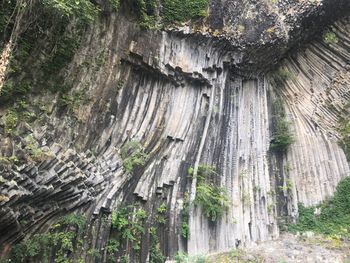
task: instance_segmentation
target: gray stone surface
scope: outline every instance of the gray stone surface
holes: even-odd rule
[[[161,202],[166,202],[168,208],[167,221],[161,243],[162,250],[170,259],[179,250],[186,250],[192,255],[216,252],[253,245],[258,242],[276,239],[279,235],[278,220],[282,215],[294,221],[297,215],[297,203],[315,204],[329,197],[341,178],[348,175],[349,167],[344,153],[337,143],[337,123],[349,98],[350,18],[341,19],[331,27],[339,39],[338,44],[325,44],[320,36],[302,49],[287,56],[286,51],[296,43],[312,36],[310,32],[302,33],[311,21],[322,24],[337,19],[331,15],[336,6],[329,8],[330,1],[304,1],[293,5],[292,1],[280,1],[276,4],[245,1],[246,6],[237,6],[237,2],[223,1],[224,23],[216,22],[217,18],[209,17],[219,30],[242,23],[247,25],[241,35],[236,37],[232,27],[216,38],[214,33],[201,28],[197,34],[193,25],[167,32],[142,31],[138,26],[121,15],[112,14],[106,19],[92,25],[81,48],[68,68],[66,78],[75,81],[70,95],[85,89],[87,100],[75,109],[63,111],[58,106],[56,95],[30,96],[32,101],[45,102],[52,110],[43,125],[39,119],[12,140],[1,135],[1,156],[24,155],[24,162],[20,165],[1,164],[0,195],[5,196],[0,203],[0,245],[5,248],[24,237],[47,229],[59,216],[75,211],[85,213],[89,220],[88,247],[100,250],[106,246],[110,228],[111,212],[118,207],[138,201],[142,203],[150,215],[149,223],[154,219],[154,211]],[[185,192],[190,192],[192,201],[195,195],[195,180],[190,180],[186,171],[192,166],[196,169],[200,163],[216,166],[218,175],[215,183],[227,188],[231,202],[230,209],[216,223],[211,223],[203,216],[199,207],[192,207],[190,217],[190,239],[185,241],[180,234],[180,213]],[[269,149],[272,131],[272,115],[271,106],[275,98],[282,98],[296,140],[285,155],[274,155]],[[145,165],[128,174],[122,167],[120,149],[129,140],[139,140],[150,157]],[[47,150],[44,160],[30,160],[25,149],[25,137],[31,134],[38,148]],[[287,57],[279,66],[294,76],[280,84],[267,66],[273,64],[283,55]],[[268,37],[266,31],[277,19],[276,37]],[[147,261],[149,244],[142,242],[142,263]],[[346,11],[349,1],[337,1],[339,10]],[[84,252],[85,262],[94,262],[92,256]],[[105,58],[101,66],[96,61],[102,53]],[[258,28],[260,19],[270,18]],[[292,183],[290,189],[284,189],[288,180]],[[102,216],[108,217],[107,224],[101,220]],[[1,109],[0,113],[4,119],[5,109]],[[233,12],[242,14],[236,18]],[[275,16],[264,14],[271,11]]]

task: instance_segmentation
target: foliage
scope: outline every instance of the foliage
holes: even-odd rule
[[[197,176],[197,181],[198,183],[202,183],[204,182],[206,178],[212,177],[217,175],[215,167],[205,164],[200,164],[198,165]],[[188,174],[192,177],[194,172],[194,168],[192,167],[191,166],[188,170]]]
[[[78,108],[83,103],[87,101],[86,89],[82,89],[84,90],[74,92],[74,93],[70,95],[66,94],[61,94],[58,103],[60,107],[65,107],[70,111],[72,111]]]
[[[202,183],[197,186],[196,193],[196,197],[194,203],[201,206],[203,210],[204,215],[213,221],[215,221],[224,214],[225,210],[229,208],[230,202],[226,189],[212,184],[208,184]]]
[[[32,135],[30,135],[25,138],[26,144],[25,149],[28,153],[30,157],[33,161],[38,162],[42,161],[45,156],[45,153],[40,149],[38,144]]]
[[[86,225],[86,218],[84,215],[78,214],[70,214],[66,216],[61,220],[61,224],[65,226],[75,226],[80,229],[84,229]]]
[[[293,188],[293,184],[291,180],[290,179],[286,179],[285,183],[286,184],[282,186],[278,186],[279,190],[284,191],[289,191]]]
[[[108,0],[108,1],[110,4],[115,10],[116,11],[118,11],[120,6],[120,0]]]
[[[52,91],[66,92],[69,88],[64,79],[63,74],[59,74],[71,61],[79,46],[86,23],[90,23],[98,16],[100,8],[95,1],[85,0],[40,0],[38,1],[28,1],[21,10],[24,12],[25,21],[20,24],[20,32],[14,44],[15,48],[11,56],[4,87],[1,92],[0,103],[6,103],[11,102],[19,96],[24,96],[31,91],[36,91],[44,89],[49,89]],[[17,1],[5,1],[0,8],[5,7],[6,11],[0,11],[0,32],[3,39],[0,36],[0,41],[8,41],[15,24],[15,20],[17,16],[13,13],[15,9],[14,4]],[[116,8],[119,4],[119,0],[110,0],[110,4]]]
[[[110,262],[114,262],[115,260],[115,256],[118,251],[119,251],[120,243],[118,240],[114,239],[109,239],[106,247],[107,255],[107,261]]]
[[[159,2],[155,0],[130,0],[129,6],[130,6],[132,12],[134,12],[140,20],[142,26],[146,28],[157,28],[161,22],[164,26],[181,23],[195,19],[207,16],[208,0],[162,0]],[[158,9],[160,9],[160,13],[158,17],[158,15],[156,11]],[[162,8],[160,8],[159,3],[160,3]]]
[[[340,181],[336,189],[336,191],[333,197],[327,201],[319,205],[312,207],[305,207],[301,204],[299,204],[299,217],[297,223],[289,225],[288,229],[293,232],[301,231],[299,232],[312,231],[326,235],[339,235],[345,237],[350,238],[349,225],[350,227],[350,177],[346,177]],[[315,213],[315,208],[319,208],[321,212],[318,216]]]
[[[230,204],[229,197],[227,192],[225,188],[216,185],[212,183],[207,183],[206,180],[213,176],[217,176],[217,174],[214,167],[204,164],[200,164],[198,167],[197,175],[196,196],[194,202],[195,205],[199,205],[202,207],[204,215],[213,221],[222,216],[225,211],[229,208]],[[188,172],[193,176],[193,170],[191,167]]]
[[[45,62],[42,66],[43,72],[46,75],[52,76],[56,74],[69,63],[72,59],[80,44],[80,38],[75,35],[65,34],[61,36],[55,44],[55,50],[52,54],[48,54]]]
[[[0,31],[1,35],[0,40],[2,40],[1,38],[4,34],[8,26],[10,21],[11,21],[11,17],[16,5],[16,1],[2,1],[2,3],[0,5]],[[1,45],[2,43],[0,41],[0,49],[2,45]]]
[[[283,86],[286,81],[295,79],[295,75],[286,69],[282,68],[278,68],[278,70],[277,70],[272,73],[272,77],[276,84],[280,86]]]
[[[162,14],[162,18],[165,25],[174,24],[188,21],[194,19],[207,16],[208,0],[163,0],[162,3],[163,7]]]
[[[19,97],[25,97],[29,92],[47,89],[54,91],[66,91],[68,86],[64,84],[64,77],[60,73],[68,64],[72,59],[79,45],[83,31],[83,26],[78,22],[74,23],[74,27],[68,27],[70,20],[64,16],[57,16],[57,10],[50,8],[36,5],[33,8],[37,14],[31,22],[31,26],[25,29],[18,37],[16,44],[16,48],[11,57],[9,67],[7,71],[7,79],[1,92],[0,103],[7,103],[12,102]]]
[[[122,243],[122,242],[127,240],[130,241],[134,250],[139,250],[140,248],[141,240],[142,236],[145,232],[143,225],[144,221],[147,217],[146,211],[142,208],[134,206],[129,206],[120,208],[112,213],[112,227],[118,230],[118,242]]]
[[[79,235],[84,230],[86,218],[81,215],[74,215],[72,214],[64,218],[52,227],[47,233],[34,235],[30,238],[23,241],[13,246],[8,262],[18,263],[27,262],[49,262],[50,258],[55,258],[55,262],[61,263],[70,262],[68,258],[68,254],[76,249],[79,243],[78,241]],[[80,232],[72,231],[71,227],[77,228]],[[65,230],[69,228],[69,231]]]
[[[89,22],[93,21],[97,17],[99,10],[99,8],[92,2],[88,0],[74,0],[76,1],[68,0],[41,0],[45,7],[51,10],[53,10],[59,13],[60,15],[68,17],[76,17],[80,19],[85,22]]]
[[[150,232],[151,239],[150,256],[150,263],[161,263],[165,262],[166,258],[162,252],[160,246],[160,244],[159,239],[157,235],[157,231],[155,227],[151,227],[149,232]]]
[[[9,134],[12,134],[18,123],[18,115],[16,111],[12,109],[10,109],[6,112],[5,119],[5,132]]]
[[[203,256],[188,256],[186,253],[180,252],[175,256],[176,263],[205,263],[205,257]]]
[[[121,262],[122,263],[130,263],[130,260],[129,255],[124,255],[123,257],[122,255]]]
[[[166,222],[165,215],[167,212],[167,205],[164,203],[162,203],[157,209],[156,221],[161,224],[165,224]]]
[[[183,207],[181,211],[181,234],[183,238],[188,239],[190,235],[189,220],[189,212],[190,206],[189,197],[187,193],[186,192],[184,198],[183,203]]]
[[[272,151],[281,153],[285,152],[288,148],[294,141],[294,137],[292,133],[290,131],[290,123],[287,121],[285,111],[283,106],[283,102],[280,100],[276,100],[273,105],[273,113],[274,111],[273,120],[274,130],[272,134],[272,139],[270,143],[270,148]]]
[[[144,151],[143,147],[142,146],[139,142],[135,141],[130,141],[124,145],[121,149],[121,157],[123,160],[123,165],[124,169],[128,172],[132,172],[137,166],[143,166],[145,165],[148,158],[148,156]]]
[[[23,96],[29,92],[31,91],[31,87],[29,83],[25,82],[13,83],[9,82],[5,82],[0,94],[0,102],[5,102],[10,101]]]
[[[350,161],[350,121],[349,119],[345,119],[341,121],[339,130],[341,137],[339,141],[338,142],[340,146],[341,146],[345,153],[347,160]]]
[[[326,44],[330,45],[328,44],[334,44],[338,43],[339,40],[337,36],[334,32],[327,30],[323,35],[323,40]]]

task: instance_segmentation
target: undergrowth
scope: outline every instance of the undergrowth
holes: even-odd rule
[[[338,43],[339,40],[336,34],[333,32],[329,30],[327,30],[323,35],[323,40],[326,44],[330,45],[328,44],[334,44]]]
[[[197,175],[196,196],[194,202],[195,205],[201,206],[204,215],[212,221],[215,221],[223,215],[225,211],[229,208],[230,202],[228,194],[226,189],[218,186],[211,181],[214,181],[217,174],[214,167],[203,164],[200,164],[198,168]],[[188,172],[190,176],[193,176],[193,168],[190,168]]]
[[[288,230],[294,232],[302,232],[311,231],[326,235],[339,235],[346,238],[350,238],[350,177],[346,177],[340,181],[336,189],[334,196],[327,201],[319,205],[311,207],[306,207],[299,203],[299,217],[296,224],[291,224],[288,226]],[[314,213],[316,208],[319,208],[321,212],[318,216]]]
[[[149,226],[147,234],[146,232],[147,228],[146,223],[146,218],[149,216],[145,210],[137,203],[135,204],[119,208],[112,213],[112,229],[111,233],[114,247],[109,244],[110,252],[107,251],[111,262],[115,262],[116,256],[116,252],[123,252],[123,255],[120,255],[120,262],[130,262],[129,256],[132,251],[136,256],[140,254],[141,250],[141,241],[148,233],[150,242],[149,251],[150,256],[149,261],[151,263],[163,263],[166,259],[161,248],[159,237],[159,225],[165,224],[163,220],[159,222],[156,220],[153,225]],[[162,203],[157,210],[157,216],[161,215],[163,217],[167,210],[165,203]]]
[[[140,142],[136,141],[128,141],[121,149],[120,154],[123,161],[123,165],[124,169],[128,172],[132,172],[136,167],[144,166],[149,157],[144,151],[144,150]]]
[[[199,256],[189,256],[188,254],[181,252],[179,252],[175,257],[175,259],[176,263],[206,263],[205,256],[197,255]]]
[[[116,240],[121,244],[125,241],[129,241],[130,247],[128,250],[132,248],[133,249],[138,251],[141,247],[141,240],[142,236],[145,232],[145,229],[143,225],[144,221],[147,217],[146,211],[142,208],[135,206],[128,206],[120,208],[112,213],[112,227],[118,231],[118,235]]]
[[[344,119],[342,120],[341,120],[339,132],[340,132],[341,137],[338,142],[344,151],[345,154],[348,161],[350,161],[350,135],[349,137],[350,131],[350,120],[348,119]]]
[[[273,127],[274,127],[272,135],[272,139],[270,143],[270,148],[272,151],[281,153],[286,152],[289,146],[295,141],[294,136],[290,130],[290,122],[287,120],[285,111],[283,106],[283,102],[279,99],[280,100],[276,100],[273,104],[273,110],[274,114],[272,117],[273,123]]]
[[[159,28],[163,26],[167,26],[181,23],[200,18],[207,16],[209,1],[207,0],[163,0],[159,1],[153,0],[131,0],[129,4],[131,11],[135,13],[139,19],[142,27],[149,28]]]
[[[46,233],[40,234],[36,234],[29,238],[13,246],[10,253],[9,257],[5,262],[19,263],[30,262],[49,262],[51,258],[55,258],[55,262],[60,263],[72,262],[71,253],[72,252],[80,247],[82,243],[80,238],[84,231],[86,223],[86,219],[84,216],[72,214],[62,218],[59,222],[52,226],[50,230]]]

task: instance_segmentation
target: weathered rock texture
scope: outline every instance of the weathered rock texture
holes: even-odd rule
[[[111,211],[123,205],[140,201],[149,214],[148,227],[154,220],[156,210],[162,202],[166,202],[168,209],[166,225],[159,228],[162,232],[161,247],[164,254],[172,258],[179,249],[194,254],[222,251],[276,238],[279,234],[278,217],[296,218],[297,203],[316,204],[332,194],[339,180],[349,173],[348,163],[342,150],[338,145],[337,123],[349,99],[350,19],[344,18],[334,24],[331,29],[337,36],[339,43],[325,44],[320,36],[304,48],[287,56],[280,67],[294,76],[280,83],[266,66],[277,62],[287,49],[297,42],[310,37],[310,31],[323,29],[323,25],[349,9],[349,1],[304,1],[299,4],[289,1],[280,1],[276,4],[247,1],[239,4],[234,1],[213,2],[211,6],[213,13],[208,19],[212,33],[203,33],[205,25],[198,26],[202,33],[194,33],[195,27],[166,32],[154,32],[142,30],[123,16],[112,14],[91,26],[84,42],[68,69],[66,78],[73,81],[72,97],[80,90],[87,94],[77,109],[61,109],[54,95],[31,96],[31,102],[46,104],[50,109],[43,117],[24,127],[16,138],[1,137],[2,155],[9,157],[24,148],[26,136],[32,134],[39,146],[44,147],[47,153],[45,160],[33,160],[19,166],[3,165],[0,182],[2,199],[0,203],[0,243],[6,253],[13,243],[37,231],[43,231],[61,215],[74,211],[85,212],[90,222],[85,246],[103,251],[110,233]],[[190,217],[190,237],[186,241],[180,234],[181,219],[180,215],[185,191],[195,196],[195,182],[186,174],[189,167],[197,167],[200,162],[217,167],[217,184],[227,188],[231,201],[230,209],[217,222],[211,222],[202,215],[200,207],[192,207]],[[282,98],[296,140],[286,154],[275,154],[269,151],[272,129],[272,103],[277,98]],[[129,140],[141,141],[150,157],[145,166],[137,169],[131,174],[124,171],[119,149]],[[149,247],[146,233],[140,251],[143,257],[132,256],[132,262],[147,262]],[[87,262],[100,262],[85,252],[81,252]],[[109,216],[107,221],[101,220],[103,214]]]

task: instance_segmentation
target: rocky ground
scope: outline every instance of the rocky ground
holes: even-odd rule
[[[337,238],[338,237],[327,238],[316,236],[311,233],[304,236],[297,236],[289,234],[282,235],[280,239],[273,241],[264,242],[254,247],[244,250],[236,250],[223,254],[211,255],[207,262],[214,263],[231,263],[235,262],[244,263],[295,263],[299,262],[310,263],[350,263],[350,244]]]

